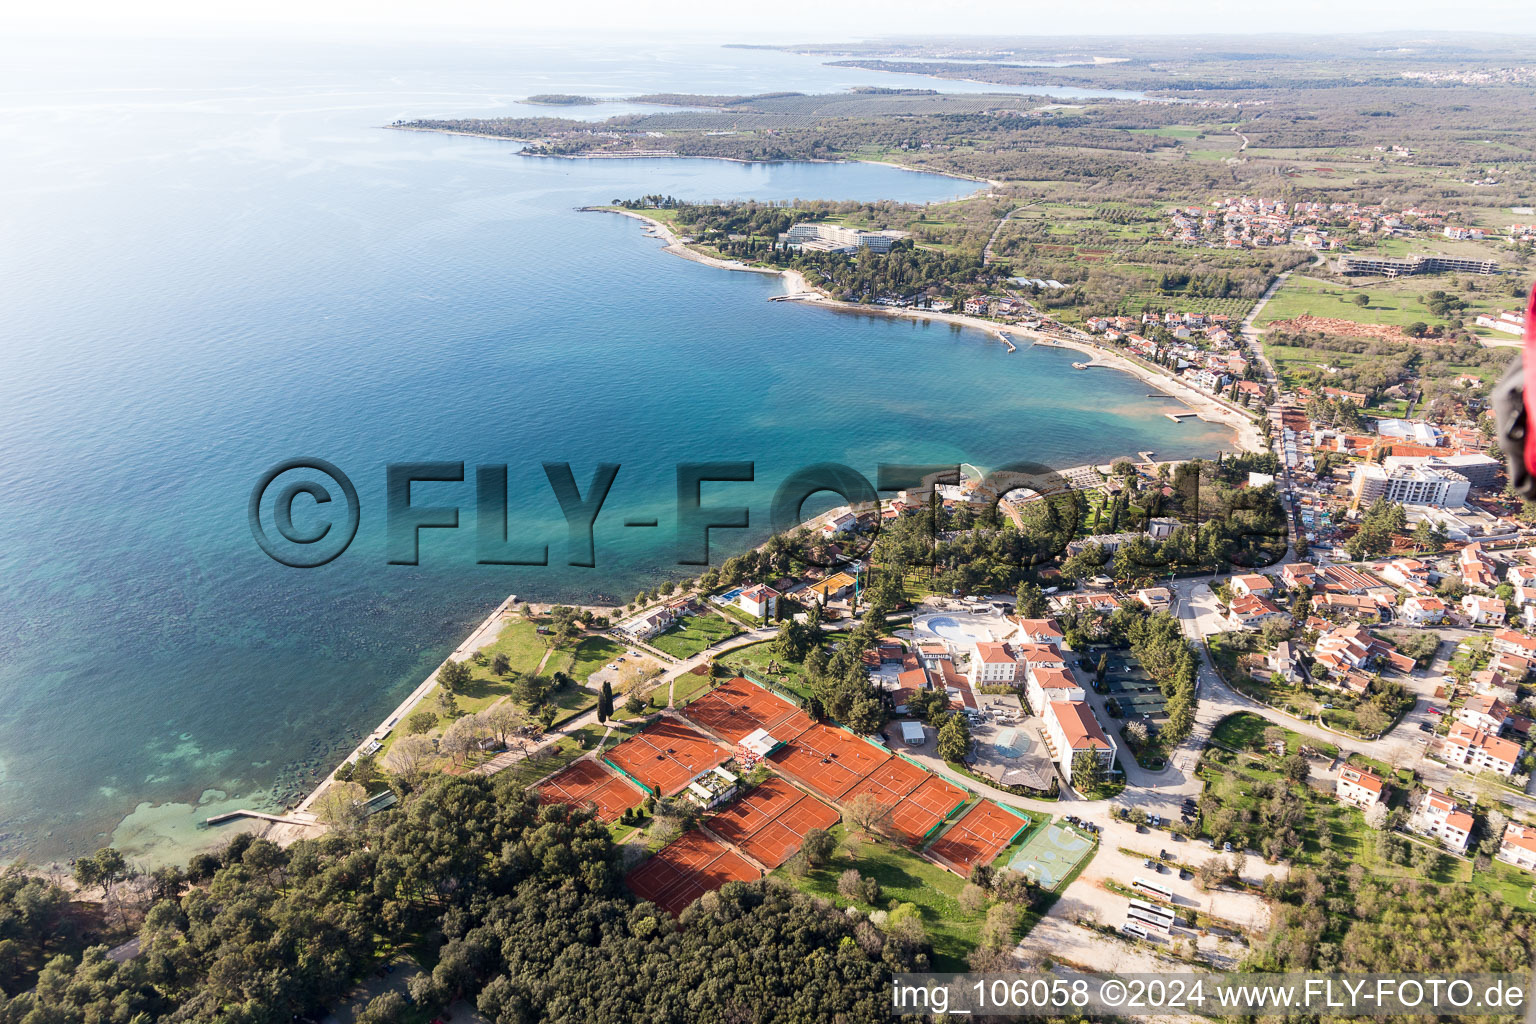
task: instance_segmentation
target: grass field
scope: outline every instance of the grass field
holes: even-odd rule
[[[1387,281],[1363,281],[1357,286],[1327,282],[1294,274],[1273,296],[1256,322],[1257,327],[1303,315],[1335,318],[1363,324],[1382,324],[1402,327],[1418,321],[1433,326],[1447,323],[1446,319],[1433,314],[1424,306],[1421,296],[1436,290],[1458,294],[1471,305],[1460,315],[1469,322],[1476,314],[1512,304],[1518,300],[1485,292],[1466,292],[1459,287],[1460,281],[1449,275],[1434,275]],[[1355,304],[1355,296],[1366,294],[1370,302],[1363,308]]]
[[[622,645],[606,637],[592,636],[583,639],[575,649],[568,672],[583,684],[591,674],[624,653],[626,648]]]
[[[732,672],[749,674],[759,680],[777,683],[802,696],[808,695],[810,691],[802,664],[781,660],[773,653],[772,640],[742,647],[724,654],[718,659],[718,663],[729,668]],[[774,673],[769,672],[770,663],[775,664],[779,671]]]
[[[889,900],[916,905],[934,948],[933,969],[940,971],[965,971],[967,956],[977,943],[986,912],[966,913],[958,903],[965,881],[902,847],[878,840],[858,843],[856,856],[850,860],[842,851],[845,826],[838,824],[832,831],[839,841],[839,851],[825,868],[813,869],[802,879],[783,867],[775,873],[806,892],[831,900],[839,907],[854,905],[865,911],[888,908]],[[863,876],[876,878],[882,890],[878,906],[842,897],[837,892],[838,876],[849,867],[857,868]]]
[[[743,632],[740,626],[718,615],[711,613],[683,617],[674,627],[651,639],[650,644],[659,650],[681,660],[693,657],[715,642]]]

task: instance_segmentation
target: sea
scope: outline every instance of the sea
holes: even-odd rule
[[[644,93],[824,92],[892,83],[970,92],[997,88],[830,67],[812,57],[670,39],[160,39],[81,36],[65,40],[15,36],[0,40],[0,485],[0,858],[47,863],[115,843],[141,865],[177,859],[220,836],[197,823],[231,807],[278,809],[311,787],[509,593],[537,601],[608,601],[700,569],[679,564],[678,464],[752,463],[752,482],[704,482],[702,504],[748,508],[748,527],[709,531],[714,563],[764,538],[774,491],[803,466],[841,462],[874,480],[880,463],[1080,464],[1149,449],[1164,457],[1212,455],[1233,443],[1227,430],[1194,420],[1173,423],[1144,383],[1106,369],[1073,370],[1074,351],[1026,347],[1012,353],[984,332],[767,300],[786,291],[777,277],[715,269],[666,254],[637,220],[577,208],[650,193],[693,199],[885,199],[931,204],[974,192],[975,182],[870,164],[751,164],[692,159],[560,160],[522,156],[516,143],[387,129],[398,119],[540,113],[594,119],[646,110],[625,98]],[[251,528],[250,497],[265,473],[289,459],[323,460],[357,491],[356,538],[323,566],[295,568],[267,556]],[[565,465],[584,496],[600,463],[620,466],[595,527],[590,567],[570,538],[544,464]],[[548,546],[548,565],[481,564],[475,498],[480,467],[507,467],[506,540],[524,562]],[[462,462],[464,478],[414,484],[407,499],[460,525],[420,531],[413,565],[388,535],[391,465],[442,476]],[[324,504],[300,495],[293,530],[313,535],[345,501],[333,478]],[[600,106],[553,109],[520,102],[537,92],[600,96]]]

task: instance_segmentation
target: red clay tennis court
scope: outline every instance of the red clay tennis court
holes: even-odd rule
[[[810,795],[802,795],[800,800],[780,814],[750,837],[737,843],[740,848],[760,863],[771,869],[778,867],[790,859],[803,845],[806,836],[813,828],[829,829],[838,822],[840,816],[837,810]]]
[[[782,779],[774,777],[753,789],[729,807],[708,819],[707,824],[711,832],[733,843],[760,863],[772,869],[787,861],[801,846],[807,833],[814,828],[829,828],[840,819],[838,811],[814,797],[803,793]]]
[[[694,701],[683,710],[683,714],[692,721],[734,744],[761,727],[781,741],[796,735],[812,724],[811,718],[797,706],[742,677],[736,677]]]
[[[989,863],[1028,825],[1028,821],[989,800],[983,800],[967,812],[928,849],[929,855],[944,866],[967,877],[971,868],[978,863]]]
[[[575,762],[552,777],[539,787],[539,799],[546,803],[563,803],[580,806],[590,802],[596,805],[599,819],[611,823],[616,821],[626,809],[638,806],[646,795],[620,776],[614,774],[594,760],[584,759]]]
[[[921,785],[930,774],[901,757],[893,757],[878,766],[844,795],[844,803],[865,795],[872,796],[883,807],[894,808],[903,798]]]
[[[773,753],[768,757],[781,771],[829,799],[838,800],[859,782],[893,756],[846,731],[817,723]]]
[[[895,806],[885,823],[887,830],[894,833],[906,842],[915,844],[922,841],[969,798],[969,794],[958,786],[933,774],[928,776]]]
[[[630,738],[620,743],[605,755],[605,760],[651,791],[667,797],[679,792],[694,778],[728,759],[730,753],[687,725],[669,718],[661,718]]]
[[[697,830],[691,830],[627,874],[626,882],[636,895],[655,904],[675,916],[705,892],[714,891],[730,881],[750,881],[759,877],[759,872],[741,856]]]
[[[728,841],[738,843],[757,832],[804,797],[803,793],[784,780],[774,776],[751,790],[744,796],[710,818],[708,823],[710,830]]]

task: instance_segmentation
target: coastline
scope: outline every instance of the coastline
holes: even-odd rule
[[[831,298],[812,288],[800,271],[754,266],[738,261],[708,256],[686,246],[667,224],[636,211],[606,207],[583,207],[583,211],[616,213],[649,224],[648,237],[660,238],[666,243],[662,250],[692,261],[721,269],[779,276],[787,286],[783,300],[817,303],[833,310],[948,323],[978,330],[999,339],[1025,339],[1029,344],[1073,349],[1092,356],[1088,368],[1103,367],[1129,374],[1161,391],[1193,410],[1199,419],[1228,427],[1233,432],[1235,444],[1243,451],[1258,452],[1269,450],[1250,415],[1225,404],[1213,395],[1198,390],[1171,375],[1141,365],[1127,357],[1087,341],[1053,335],[1013,325],[998,323],[963,314],[845,302]]]
[[[559,154],[553,153],[530,153],[519,151],[519,155],[534,158],[573,160],[678,159],[713,160],[741,164],[807,163],[814,164],[865,164],[883,166],[912,173],[927,174],[997,188],[1005,187],[1003,182],[952,171],[904,165],[886,160],[860,159],[828,159],[809,157],[780,160],[757,160],[725,156],[684,154],[671,151],[658,150],[637,152]],[[415,127],[408,125],[382,125],[384,129],[412,132],[447,135],[515,143],[526,146],[541,141],[537,139],[442,128]]]

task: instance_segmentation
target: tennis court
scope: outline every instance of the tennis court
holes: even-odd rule
[[[744,737],[761,728],[780,740],[788,739],[812,725],[812,719],[797,706],[742,677],[736,677],[690,703],[682,712],[688,719],[731,743],[738,743]]]
[[[845,803],[864,795],[872,796],[880,806],[890,811],[908,794],[919,787],[929,775],[926,771],[900,757],[893,757],[878,766],[846,793],[843,799]]]
[[[989,800],[983,800],[969,810],[929,848],[928,852],[937,862],[966,877],[974,865],[989,863],[1021,832],[1029,826],[1029,820]]]
[[[899,801],[886,820],[888,829],[910,844],[920,843],[954,811],[965,803],[970,796],[963,788],[930,773],[918,786]]]
[[[1021,872],[1046,890],[1054,890],[1090,852],[1092,845],[1088,839],[1061,824],[1053,824],[1031,837],[1010,861],[1010,868]]]
[[[840,816],[837,810],[812,796],[801,794],[800,799],[750,836],[737,844],[743,851],[771,870],[788,861],[802,846],[806,836],[812,829],[829,829],[838,822]]]
[[[781,778],[773,777],[754,788],[726,808],[709,818],[708,825],[712,832],[731,842],[738,843],[757,832],[806,795]]]
[[[582,758],[556,774],[539,787],[539,799],[545,803],[564,803],[582,807],[589,802],[596,805],[598,817],[608,823],[616,822],[625,810],[638,806],[646,795],[622,777],[613,773],[594,760]]]
[[[729,752],[687,725],[669,718],[661,718],[608,752],[604,760],[652,792],[665,797],[675,794],[701,773],[722,763],[730,757]]]
[[[884,751],[844,730],[816,723],[768,757],[784,773],[831,800],[837,800],[893,755]]]
[[[741,856],[697,830],[691,830],[626,875],[626,883],[638,897],[650,901],[675,916],[701,895],[719,888],[729,881],[749,881],[760,877],[759,872]]]

